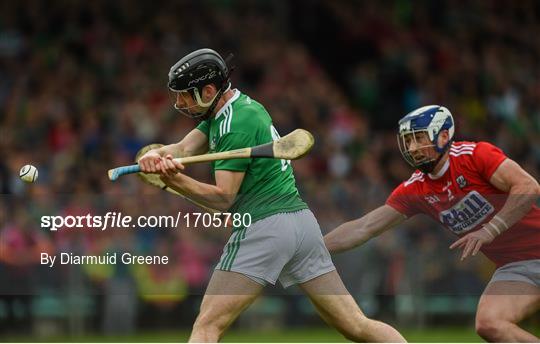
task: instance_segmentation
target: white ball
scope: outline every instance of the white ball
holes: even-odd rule
[[[38,171],[36,167],[32,165],[24,165],[20,170],[19,175],[22,180],[28,183],[31,183],[36,181],[38,177]]]

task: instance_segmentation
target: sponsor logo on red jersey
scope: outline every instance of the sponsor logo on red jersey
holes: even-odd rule
[[[462,234],[471,230],[484,221],[488,215],[492,213],[495,208],[481,195],[476,191],[472,191],[465,195],[462,199],[449,209],[439,212],[439,221],[446,226],[456,234]]]

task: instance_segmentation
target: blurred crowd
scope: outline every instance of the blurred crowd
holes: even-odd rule
[[[105,174],[110,167],[132,163],[137,150],[147,144],[177,142],[197,124],[174,111],[166,89],[168,69],[185,54],[200,47],[210,47],[225,55],[234,53],[233,86],[265,105],[282,135],[302,126],[316,136],[316,146],[306,158],[293,163],[298,186],[325,232],[382,204],[391,190],[412,173],[399,154],[395,136],[397,120],[414,108],[428,104],[446,105],[457,121],[456,139],[493,141],[537,179],[540,175],[540,40],[534,38],[540,30],[540,3],[531,0],[511,2],[473,0],[465,4],[459,1],[312,1],[274,2],[230,0],[162,2],[102,1],[81,2],[56,0],[45,2],[0,2],[0,212],[0,278],[5,295],[0,297],[0,320],[17,317],[11,306],[18,302],[31,313],[54,308],[45,298],[31,298],[45,289],[80,291],[74,281],[89,281],[94,297],[92,314],[107,314],[109,320],[145,318],[144,324],[150,324],[157,309],[191,321],[197,301],[186,295],[199,295],[226,240],[225,232],[204,235],[187,231],[124,232],[115,235],[82,230],[73,234],[50,233],[38,227],[40,215],[75,214],[113,210],[165,214],[193,209],[186,202],[128,177],[113,185]],[[432,221],[416,219],[359,249],[335,258],[347,286],[371,314],[379,315],[402,307],[394,295],[422,294],[479,295],[492,267],[480,258],[463,264],[447,250],[452,237]],[[174,257],[173,269],[153,268],[141,269],[78,267],[52,275],[39,266],[38,251],[104,252],[119,249],[150,253],[163,252]],[[24,185],[18,178],[18,169],[29,162],[39,168],[39,180],[33,185]],[[190,167],[187,174],[211,183],[208,165],[203,165]],[[115,302],[133,306],[120,314]],[[128,297],[127,301],[107,298],[107,294]],[[176,306],[190,302],[188,309]]]

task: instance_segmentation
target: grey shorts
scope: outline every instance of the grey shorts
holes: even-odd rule
[[[519,281],[531,284],[540,287],[540,259],[535,259],[533,260],[529,260],[521,261],[510,263],[498,268],[494,273],[490,281],[490,283],[497,281]]]
[[[238,272],[263,285],[267,283],[275,284],[278,279],[285,288],[294,284],[302,283],[334,270],[335,268],[328,251],[324,244],[320,227],[312,212],[308,209],[287,213],[279,213],[254,222],[250,227],[235,231],[228,240],[216,269],[218,270]]]

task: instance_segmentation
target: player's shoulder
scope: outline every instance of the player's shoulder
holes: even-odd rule
[[[422,183],[425,182],[425,173],[421,172],[420,170],[416,170],[411,176],[409,179],[401,183],[399,187],[407,189],[408,188],[410,189],[416,186],[418,186]]]
[[[497,152],[501,151],[500,149],[491,143],[484,141],[480,141],[476,142],[472,141],[456,141],[458,142],[453,142],[450,148],[449,155],[456,160],[470,159],[480,157],[486,154],[489,154],[493,152]]]
[[[425,174],[418,170],[416,170],[409,179],[404,181],[394,188],[394,189],[389,197],[389,200],[400,200],[401,202],[410,196],[416,196],[424,193],[423,182],[424,184],[426,178]]]
[[[257,127],[261,126],[265,127],[271,123],[271,118],[265,108],[258,102],[254,100],[246,94],[240,93],[237,99],[232,104],[228,120],[231,122],[231,128],[234,130],[246,131],[253,132]]]
[[[258,102],[250,97],[249,95],[242,93],[238,90],[236,90],[237,94],[235,96],[237,97],[233,103],[233,110],[239,114],[258,115],[269,115],[263,105]]]

